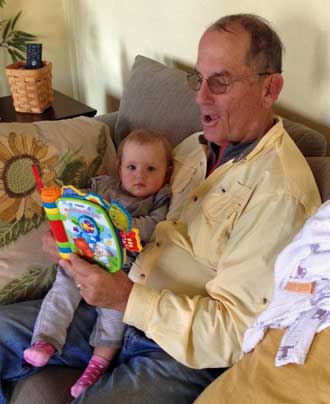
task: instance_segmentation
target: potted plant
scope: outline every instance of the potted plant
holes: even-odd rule
[[[0,19],[0,47],[6,49],[10,55],[13,62],[25,59],[26,55],[26,48],[28,43],[36,40],[38,36],[31,34],[24,31],[18,30],[16,28],[17,23],[21,17],[22,11],[21,11],[16,14],[18,15],[8,19]],[[0,0],[0,8],[2,8],[6,5],[6,0]]]

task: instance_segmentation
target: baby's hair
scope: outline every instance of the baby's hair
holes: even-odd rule
[[[151,144],[157,144],[157,143],[162,145],[165,152],[166,157],[167,167],[173,166],[172,146],[166,137],[166,136],[160,133],[149,130],[143,129],[136,129],[127,135],[120,143],[118,147],[117,154],[117,160],[120,165],[123,152],[124,146],[128,143],[132,142],[140,145]]]

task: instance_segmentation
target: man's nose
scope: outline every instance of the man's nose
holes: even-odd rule
[[[196,100],[197,104],[201,105],[210,104],[214,103],[214,95],[210,90],[208,86],[207,80],[203,79],[201,83],[200,89],[198,91],[196,96]]]

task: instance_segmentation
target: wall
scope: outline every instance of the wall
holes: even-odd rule
[[[282,113],[302,121],[330,135],[330,0],[277,0],[272,2],[255,0],[123,0],[63,0],[67,20],[70,24],[69,35],[71,47],[70,52],[74,69],[74,94],[90,105],[97,108],[99,113],[116,109],[136,53],[142,54],[169,64],[183,63],[193,66],[196,58],[196,50],[199,38],[206,27],[217,18],[228,13],[245,12],[257,13],[269,20],[278,31],[286,47],[284,62],[284,76],[286,83],[279,104]]]
[[[9,18],[14,17],[20,10],[24,10],[17,24],[17,29],[29,32],[38,36],[38,41],[43,43],[43,59],[53,62],[53,79],[52,83],[54,88],[68,95],[72,95],[72,83],[69,59],[66,25],[64,15],[63,0],[7,0],[5,7],[0,11],[4,17]],[[0,97],[11,93],[2,67],[12,63],[10,58],[5,50],[0,47]]]

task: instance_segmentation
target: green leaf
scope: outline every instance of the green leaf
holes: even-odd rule
[[[9,52],[9,49],[11,49],[11,51],[15,58],[15,61],[20,61],[25,59],[25,55],[15,49],[11,48],[9,48],[8,49]]]
[[[22,43],[18,43],[11,41],[9,41],[8,44],[10,46],[17,49],[18,50],[22,52],[26,52],[26,48],[27,48],[26,44]]]
[[[3,8],[6,3],[6,0],[0,0],[0,7]]]
[[[66,166],[61,176],[59,177],[61,181],[65,184],[69,184],[73,185],[77,187],[84,187],[85,185],[86,171],[86,163],[80,160],[75,160],[66,165]]]
[[[6,39],[8,35],[9,30],[11,25],[11,19],[9,19],[4,29],[2,37],[4,38],[2,39]]]
[[[5,286],[0,292],[0,304],[11,304],[20,301],[42,298],[50,288],[55,279],[57,270],[56,269],[56,264],[48,267],[36,267],[32,268],[21,277],[22,278],[15,279]]]
[[[34,35],[23,31],[16,30],[15,33],[20,37],[28,38],[32,39],[36,39],[38,37]]]
[[[12,49],[8,48],[8,50],[7,48],[8,52],[10,55],[13,62],[14,64],[17,60],[16,57],[13,52]]]
[[[15,17],[12,21],[11,25],[11,29],[14,30],[15,26],[17,22],[17,21],[22,13],[22,11],[20,11]]]
[[[44,220],[44,216],[33,215],[35,216],[31,219],[27,219],[23,218],[19,221],[9,224],[4,225],[1,226],[0,247],[3,247],[9,244],[18,239],[19,236],[29,233],[31,230],[36,229],[41,225]]]

